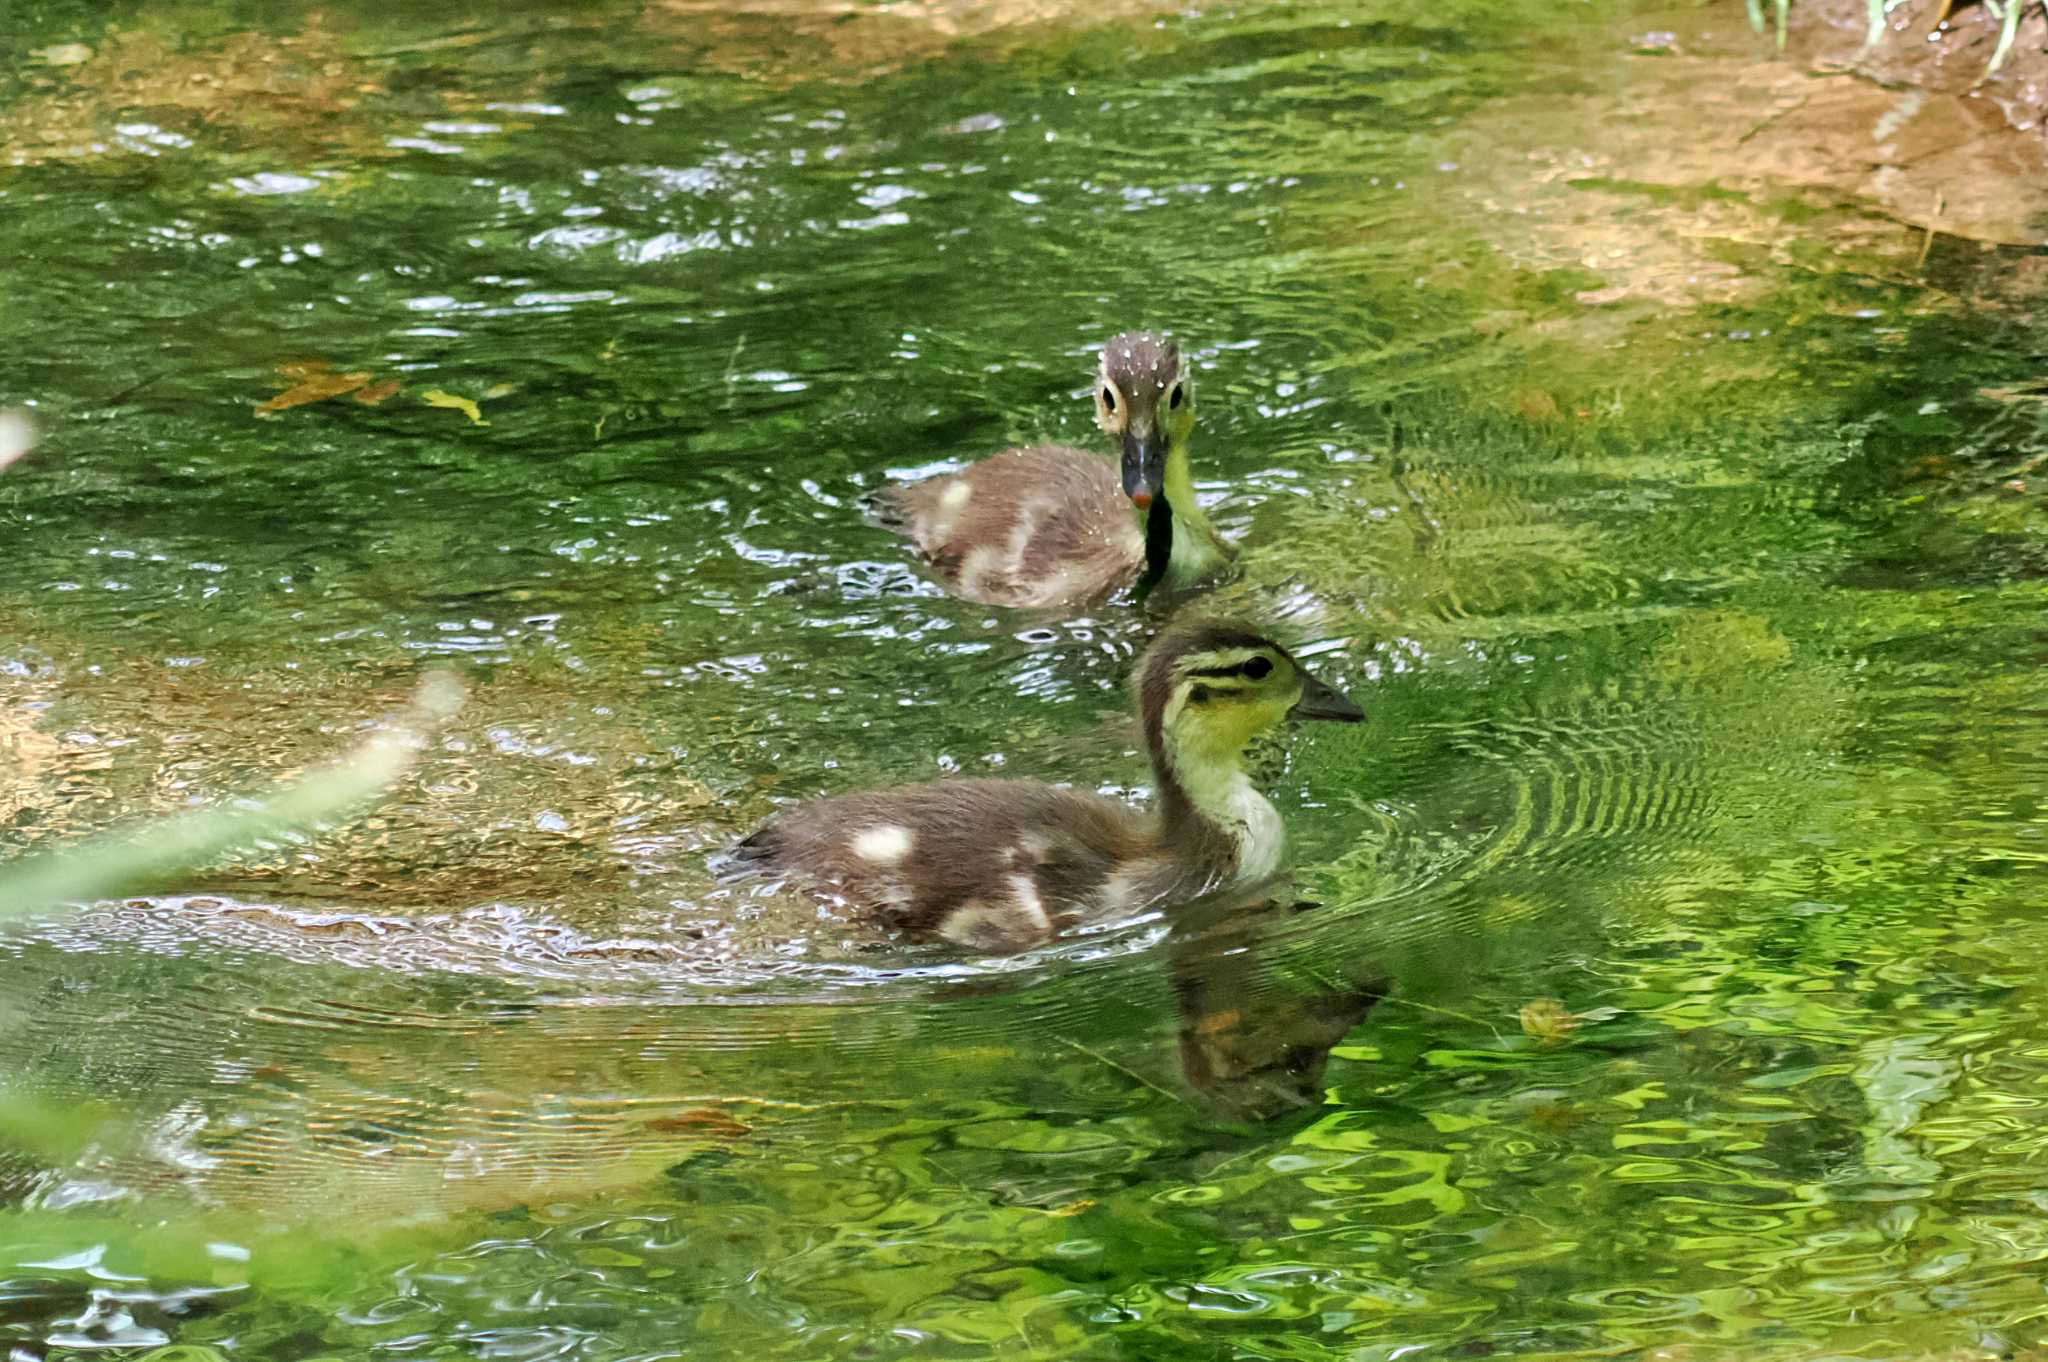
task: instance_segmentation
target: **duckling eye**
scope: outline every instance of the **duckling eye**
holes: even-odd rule
[[[1113,414],[1117,409],[1117,403],[1113,390],[1106,386],[1102,389],[1101,396],[1106,410]]]
[[[1262,656],[1251,659],[1243,664],[1240,670],[1245,677],[1254,680],[1261,680],[1267,677],[1273,670],[1273,665],[1270,659]]]
[[[1170,393],[1169,405],[1170,409],[1177,410],[1182,406],[1184,398],[1184,387],[1177,383]]]

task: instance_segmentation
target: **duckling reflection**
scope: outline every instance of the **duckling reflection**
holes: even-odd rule
[[[908,537],[945,589],[971,602],[1010,607],[1055,606],[1097,600],[1127,586],[1181,590],[1197,585],[1227,563],[1235,551],[1207,519],[1196,498],[1187,456],[1194,420],[1194,379],[1176,344],[1158,333],[1135,331],[1112,338],[1100,352],[1094,397],[1098,425],[1121,444],[1121,479],[1102,458],[1068,446],[1045,445],[1011,448],[956,473],[880,489],[868,504],[879,523]],[[1142,530],[1126,508],[1126,500],[1145,514]]]
[[[1239,1120],[1266,1120],[1320,1101],[1323,1076],[1331,1049],[1345,1038],[1387,993],[1391,985],[1379,965],[1365,957],[1321,960],[1312,967],[1295,958],[1280,959],[1273,939],[1316,904],[1274,896],[1270,883],[1215,896],[1178,914],[1168,945],[1169,968],[1179,1013],[1178,1050],[1182,1079],[1224,1115]]]
[[[1156,782],[1154,807],[1143,811],[1100,796],[1025,780],[961,779],[826,798],[781,814],[742,842],[734,854],[741,865],[796,878],[881,925],[987,952],[1012,952],[1041,944],[1078,925],[1125,916],[1163,901],[1189,901],[1215,889],[1264,881],[1280,864],[1285,836],[1277,810],[1252,785],[1243,766],[1247,745],[1287,718],[1358,722],[1364,715],[1350,699],[1310,675],[1283,647],[1240,623],[1189,620],[1169,627],[1141,656],[1134,677],[1136,703]]]

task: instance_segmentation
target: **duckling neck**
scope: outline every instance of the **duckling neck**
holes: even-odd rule
[[[1235,549],[1223,539],[1201,508],[1196,495],[1185,442],[1178,442],[1170,446],[1161,487],[1172,516],[1172,537],[1165,574],[1167,585],[1178,590],[1194,585],[1228,561]]]
[[[1230,862],[1217,882],[1246,882],[1264,878],[1277,870],[1284,844],[1284,831],[1276,808],[1252,786],[1237,756],[1222,760],[1186,749],[1169,738],[1153,758],[1163,838],[1170,847],[1187,850],[1196,857],[1220,853]]]

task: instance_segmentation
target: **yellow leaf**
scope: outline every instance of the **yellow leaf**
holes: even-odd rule
[[[371,378],[368,372],[334,373],[325,359],[279,363],[276,367],[279,374],[293,383],[291,387],[254,407],[257,414],[268,414],[338,396],[362,387]]]
[[[474,400],[438,389],[430,389],[423,394],[424,401],[430,406],[462,411],[475,425],[486,426],[490,424],[481,415],[478,405]]]
[[[1525,1033],[1545,1044],[1552,1044],[1562,1039],[1574,1029],[1578,1020],[1555,999],[1534,999],[1523,1005],[1519,1014],[1520,1024]]]

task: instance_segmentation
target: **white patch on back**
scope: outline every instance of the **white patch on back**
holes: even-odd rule
[[[930,508],[923,531],[925,543],[931,546],[941,546],[949,541],[962,511],[972,497],[972,488],[966,474],[954,476]]]
[[[852,849],[857,856],[879,865],[893,865],[902,861],[910,852],[913,842],[912,833],[905,827],[884,824],[866,829],[852,839]]]
[[[1011,887],[1020,923],[1029,925],[1039,932],[1049,936],[1052,931],[1052,923],[1040,897],[1034,880],[1027,874],[1018,873],[1009,876],[1008,881]]]
[[[1042,593],[1020,581],[1029,547],[1048,511],[1058,510],[1056,499],[1042,497],[1020,503],[1005,542],[999,545],[985,544],[973,549],[963,562],[959,578],[963,592],[983,597],[995,596],[1000,583],[1002,599],[1026,603],[1042,599]]]
[[[940,936],[970,949],[994,952],[1017,951],[1043,943],[1054,935],[1052,924],[1030,876],[1019,874],[1005,877],[1011,893],[1008,898],[991,903],[976,898],[949,914],[937,929]]]
[[[1053,841],[1042,833],[1031,832],[1023,835],[1011,850],[1011,857],[1013,865],[1019,859],[1034,863],[1041,862],[1047,858],[1053,849]]]
[[[1139,897],[1140,888],[1153,872],[1153,868],[1148,862],[1121,866],[1105,878],[1096,895],[1096,911],[1106,916],[1117,917],[1143,905]]]

